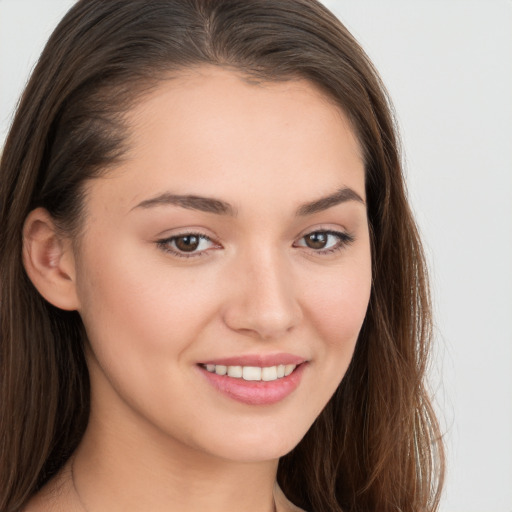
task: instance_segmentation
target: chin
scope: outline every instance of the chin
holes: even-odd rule
[[[292,427],[284,427],[273,424],[271,428],[263,428],[259,425],[255,425],[249,430],[233,432],[226,432],[221,439],[212,440],[209,451],[219,457],[233,461],[244,462],[260,462],[273,460],[277,460],[293,450],[305,435],[307,428],[299,431],[296,424]]]

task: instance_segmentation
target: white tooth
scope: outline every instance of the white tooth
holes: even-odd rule
[[[261,380],[261,370],[263,370],[259,367],[255,367],[245,366],[243,368],[243,378],[244,380],[255,381]]]
[[[277,368],[278,367],[275,366],[271,367],[266,367],[262,368],[261,376],[261,380],[265,381],[269,381],[276,380],[278,376],[277,373]]]
[[[228,366],[227,369],[227,375],[230,377],[241,378],[243,373],[242,370],[242,366]]]
[[[227,372],[227,367],[223,365],[216,365],[215,369],[215,373],[219,375],[225,375]]]
[[[285,373],[285,365],[281,364],[277,366],[277,378],[281,378],[284,377]]]
[[[207,371],[214,373],[215,371],[215,365],[211,364],[207,364],[206,367]]]
[[[296,367],[296,365],[290,364],[286,365],[285,366],[285,370],[284,375],[287,376],[291,374]]]

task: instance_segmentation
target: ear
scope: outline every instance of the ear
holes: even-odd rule
[[[28,276],[41,295],[50,303],[63,310],[79,310],[79,303],[76,291],[76,276],[75,263],[71,240],[61,236],[50,214],[44,208],[38,208],[30,212],[25,221],[23,231],[23,263]]]

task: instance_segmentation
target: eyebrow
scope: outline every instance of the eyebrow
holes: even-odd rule
[[[147,209],[153,207],[165,205],[171,205],[178,206],[183,208],[221,215],[237,216],[237,210],[230,204],[226,202],[215,198],[192,195],[181,195],[165,193],[153,198],[145,200],[135,206],[132,210],[139,208]],[[296,216],[305,216],[320,212],[342,203],[350,201],[355,201],[365,205],[365,202],[358,193],[352,189],[347,187],[343,187],[332,194],[304,204],[298,207],[296,211]]]
[[[320,212],[342,203],[350,201],[355,201],[365,205],[365,202],[357,192],[350,188],[344,187],[332,194],[314,201],[303,204],[297,209],[296,214],[298,216],[305,216]]]
[[[191,195],[178,195],[169,193],[165,193],[155,197],[143,201],[131,209],[140,208],[149,208],[164,205],[173,205],[188,209],[197,210],[209,213],[224,215],[236,216],[237,214],[236,210],[228,203],[217,199],[206,197]]]

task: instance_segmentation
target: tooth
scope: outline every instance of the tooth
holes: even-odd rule
[[[255,381],[261,380],[261,376],[262,370],[260,367],[256,367],[244,366],[243,369],[243,378],[244,380]]]
[[[215,373],[219,375],[225,375],[227,372],[227,366],[221,365],[216,365],[215,369]]]
[[[207,364],[204,366],[207,371],[221,375],[227,375],[233,378],[242,378],[248,381],[271,381],[290,375],[297,366],[292,364],[286,365],[281,365],[270,367],[252,367],[248,366],[244,367],[240,366],[231,366]]]
[[[286,365],[285,366],[285,370],[284,375],[287,376],[291,374],[296,367],[296,365],[290,364]]]
[[[265,381],[269,381],[276,380],[278,376],[277,375],[277,368],[278,367],[275,366],[271,367],[266,367],[262,368],[261,376],[261,380]]]
[[[227,369],[227,375],[230,377],[241,378],[243,373],[242,370],[242,366],[228,366]]]

